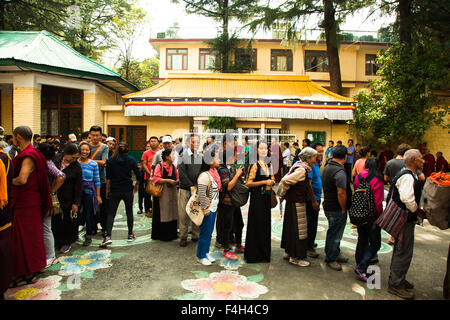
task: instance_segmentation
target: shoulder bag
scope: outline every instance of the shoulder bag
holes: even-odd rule
[[[163,184],[155,184],[153,181],[153,173],[150,177],[146,187],[146,192],[151,195],[155,197],[160,197],[163,189]],[[164,169],[162,165],[160,164],[159,164],[161,167],[161,176],[163,176],[163,173]]]

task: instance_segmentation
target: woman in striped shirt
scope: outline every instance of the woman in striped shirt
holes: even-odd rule
[[[217,170],[219,166],[219,154],[214,152],[214,147],[205,152],[205,153],[197,180],[197,186],[199,202],[204,214],[204,218],[200,228],[200,232],[197,249],[197,261],[204,265],[211,265],[215,260],[209,253],[210,244],[215,222],[217,210],[219,202],[219,193],[222,189],[221,184],[221,180]]]
[[[89,246],[92,241],[92,237],[96,232],[96,221],[95,217],[98,207],[102,202],[100,194],[100,181],[98,164],[89,158],[91,152],[91,148],[89,144],[83,141],[80,145],[80,156],[79,160],[82,170],[82,204],[81,204],[83,216],[86,222],[86,231],[85,240],[82,246]]]

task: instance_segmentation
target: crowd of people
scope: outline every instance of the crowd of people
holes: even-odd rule
[[[320,256],[315,243],[321,204],[328,222],[324,259],[329,268],[338,271],[350,260],[341,253],[340,245],[355,190],[364,183],[369,184],[374,199],[373,218],[369,223],[357,225],[358,241],[355,256],[355,275],[362,281],[369,281],[368,265],[378,262],[378,251],[381,245],[381,228],[372,223],[382,214],[386,183],[391,186],[389,197],[408,213],[407,227],[401,237],[391,239],[394,247],[389,276],[389,292],[406,299],[414,298],[413,285],[405,279],[412,258],[415,224],[425,216],[419,206],[422,181],[435,170],[448,170],[448,164],[438,151],[437,162],[423,144],[419,151],[404,143],[397,148],[397,157],[387,148],[376,158],[369,147],[356,144],[350,139],[346,148],[339,140],[336,146],[330,140],[327,150],[322,143],[303,139],[301,148],[295,142],[293,155],[288,142],[279,145],[276,139],[250,144],[247,136],[240,146],[235,138],[227,136],[221,143],[210,137],[201,150],[199,135],[191,134],[184,143],[180,137],[174,141],[170,135],[149,138],[140,162],[130,156],[128,144],[106,136],[98,125],[81,135],[81,141],[72,133],[63,147],[58,140],[33,134],[29,127],[19,126],[0,143],[0,252],[2,259],[0,270],[0,299],[7,288],[34,283],[45,269],[57,262],[56,252],[69,253],[81,229],[85,228],[84,246],[92,245],[92,237],[100,232],[103,238],[100,247],[105,248],[113,243],[113,226],[119,203],[124,201],[128,230],[127,241],[135,241],[133,213],[134,194],[138,193],[139,213],[152,219],[151,239],[163,241],[179,240],[179,247],[188,246],[188,234],[197,246],[196,261],[206,266],[216,262],[210,253],[213,230],[216,226],[215,245],[226,259],[237,260],[236,254],[243,254],[247,263],[271,262],[271,209],[285,202],[281,247],[288,262],[299,267],[307,267]],[[188,202],[197,195],[203,218],[200,225],[194,224],[189,216]],[[241,208],[248,200],[249,206],[245,243],[242,243],[244,225]],[[162,186],[159,196],[151,196],[147,191],[150,186]]]

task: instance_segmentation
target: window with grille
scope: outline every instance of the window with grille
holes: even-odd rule
[[[217,50],[209,49],[199,49],[199,70],[207,70],[215,67],[217,59],[219,58],[219,53]]]

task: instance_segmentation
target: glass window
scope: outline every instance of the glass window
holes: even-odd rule
[[[169,70],[187,70],[188,66],[188,50],[186,49],[167,49],[166,60],[166,69]]]
[[[235,62],[236,64],[240,64],[244,67],[242,68],[249,70],[253,70],[253,71],[257,69],[257,49],[251,49],[251,50],[240,48],[241,49],[236,49],[235,54]]]
[[[199,69],[202,70],[207,70],[212,68],[215,67],[217,59],[219,55],[218,51],[217,50],[209,49],[199,49]]]
[[[274,71],[292,71],[293,69],[293,60],[292,51],[290,50],[282,50],[275,49],[271,50],[271,70]]]
[[[325,51],[318,51],[309,50],[305,51],[305,72],[328,72],[328,59],[327,52]]]
[[[374,54],[366,54],[365,57],[365,74],[368,75],[376,75],[377,71],[378,71],[378,67],[376,63],[376,55]]]

